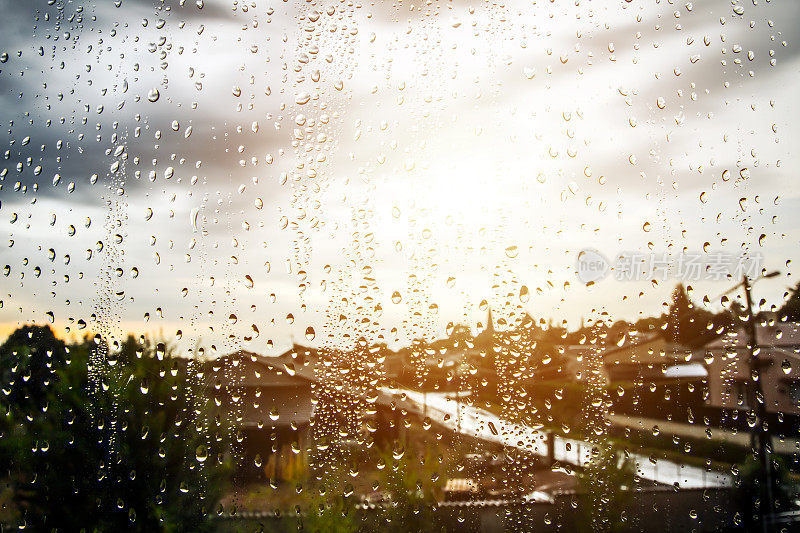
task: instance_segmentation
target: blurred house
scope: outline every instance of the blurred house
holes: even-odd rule
[[[608,383],[608,377],[600,350],[595,345],[577,344],[558,348],[558,357],[551,363],[541,368],[538,373],[543,379],[550,380],[587,381],[592,375],[596,375],[601,383]]]
[[[244,459],[241,466],[248,477],[266,476],[275,479],[290,479],[307,465],[307,452],[313,440],[321,438],[333,447],[352,446],[361,447],[367,433],[378,446],[390,445],[396,440],[403,440],[411,421],[419,425],[425,416],[401,395],[363,386],[363,382],[373,380],[369,366],[355,367],[346,355],[338,353],[322,353],[297,345],[280,356],[270,357],[241,350],[206,363],[206,385],[209,396],[213,399],[217,416],[224,418],[231,424],[241,445]],[[312,433],[315,417],[326,420],[325,428],[329,434]]]
[[[242,444],[245,468],[255,474],[259,469],[270,478],[291,477],[292,470],[302,467],[302,452],[308,445],[310,423],[316,409],[312,399],[313,370],[307,363],[307,354],[297,355],[293,358],[287,355],[279,357],[266,357],[246,351],[239,351],[207,363],[207,385],[215,404],[218,416],[227,418],[236,431],[236,437]]]
[[[479,482],[471,478],[451,478],[447,480],[443,490],[445,501],[463,501],[477,498],[479,494]]]
[[[756,329],[756,348],[762,364],[759,375],[768,412],[800,414],[800,323],[788,323],[757,324]],[[708,384],[709,392],[707,403],[712,406],[734,409],[748,409],[753,406],[749,344],[750,340],[746,330],[742,328],[724,335],[703,347],[704,356],[708,372]]]
[[[693,361],[693,351],[688,347],[675,343],[669,342],[656,333],[631,338],[621,346],[606,350],[602,355],[604,368],[610,383],[642,381],[649,382],[678,379],[682,380],[705,378],[707,373],[706,368],[699,362]]]

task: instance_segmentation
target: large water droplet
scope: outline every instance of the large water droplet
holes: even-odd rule
[[[527,303],[530,299],[530,294],[529,290],[527,286],[523,285],[520,289],[519,298],[522,303]]]
[[[197,446],[196,451],[196,460],[201,463],[205,462],[208,457],[208,450],[206,446],[201,444],[201,445]]]

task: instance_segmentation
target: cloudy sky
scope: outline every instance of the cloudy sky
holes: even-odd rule
[[[484,323],[487,308],[508,325],[523,312],[576,326],[582,318],[634,318],[660,313],[677,279],[618,281],[612,275],[587,288],[575,275],[578,252],[589,247],[612,259],[621,252],[746,254],[784,275],[758,283],[757,300],[779,306],[788,287],[796,284],[800,207],[797,188],[800,61],[796,50],[800,5],[790,0],[682,2],[642,0],[603,2],[333,2],[198,0],[89,2],[0,0],[0,118],[4,158],[0,164],[0,266],[4,266],[0,335],[25,322],[52,322],[63,332],[148,332],[225,352],[238,347],[274,354],[294,340],[329,346],[345,346],[362,337],[402,345],[408,338],[444,336],[448,322]],[[715,307],[732,280],[687,280],[694,299]]]

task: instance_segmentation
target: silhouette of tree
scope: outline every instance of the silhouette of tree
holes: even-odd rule
[[[800,321],[800,283],[798,283],[792,291],[790,298],[784,304],[780,309],[778,314],[781,320],[795,322]]]
[[[108,356],[103,342],[86,342],[69,346],[54,337],[48,328],[26,327],[15,332],[0,350],[2,360],[20,360],[16,371],[3,373],[3,389],[18,392],[0,397],[3,413],[0,440],[0,466],[7,473],[21,524],[38,531],[118,530],[123,531],[201,531],[209,529],[208,518],[221,493],[227,468],[221,461],[227,430],[209,419],[194,362],[174,356],[170,347],[127,339],[120,350]],[[21,389],[16,380],[27,373],[30,367],[32,376]]]
[[[724,312],[719,314],[697,307],[688,295],[685,287],[679,283],[672,293],[672,301],[666,318],[667,324],[664,334],[668,340],[672,340],[689,347],[699,347],[719,336],[718,330],[722,327],[730,326],[733,321],[730,313]]]
[[[56,338],[49,326],[26,325],[14,331],[0,348],[0,377],[3,386],[2,403],[7,406],[13,405],[20,409],[40,410],[45,404],[48,391],[54,387],[58,377],[54,370],[62,367],[67,359],[67,348],[64,342]]]

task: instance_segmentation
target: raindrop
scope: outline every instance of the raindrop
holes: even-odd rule
[[[523,285],[520,289],[519,296],[520,301],[523,303],[527,303],[530,299],[530,294],[529,290],[527,286]]]
[[[195,456],[198,462],[202,463],[206,461],[208,457],[208,450],[205,445],[201,444],[202,445],[197,446],[196,451],[195,449],[196,454]]]

